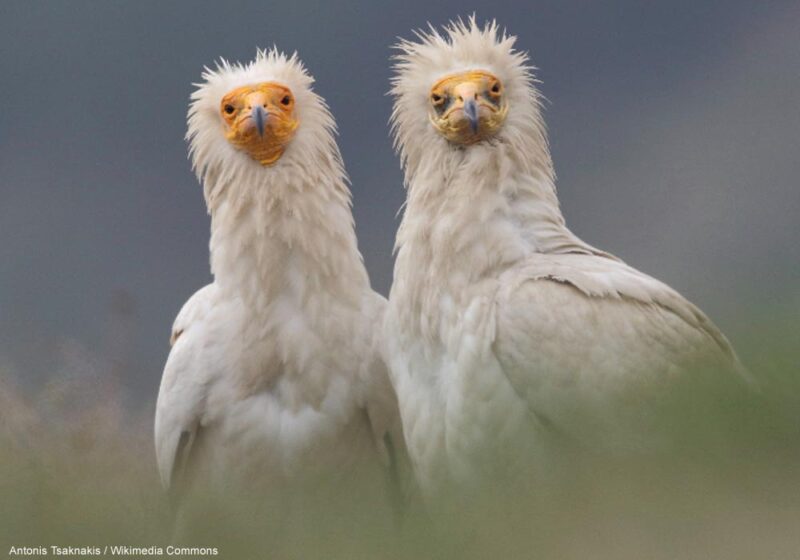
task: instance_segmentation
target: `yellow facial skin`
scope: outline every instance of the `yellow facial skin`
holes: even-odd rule
[[[503,86],[499,79],[491,73],[483,71],[468,71],[448,76],[440,80],[431,88],[430,95],[431,112],[430,117],[432,124],[445,138],[456,144],[469,145],[493,136],[502,126],[507,115],[508,107],[504,94]]]
[[[220,112],[227,126],[226,139],[237,148],[247,153],[254,159],[266,167],[272,165],[280,159],[298,127],[299,122],[294,115],[295,100],[291,90],[280,84],[267,82],[237,88],[226,94],[220,103]]]

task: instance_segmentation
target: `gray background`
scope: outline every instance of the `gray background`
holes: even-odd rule
[[[186,297],[208,281],[208,221],[200,190],[190,170],[183,138],[188,97],[204,66],[220,56],[246,62],[260,45],[299,51],[339,122],[341,147],[353,182],[355,219],[362,251],[375,288],[386,294],[390,285],[397,210],[404,199],[399,168],[388,137],[390,48],[397,36],[410,37],[412,29],[476,12],[479,18],[495,18],[519,37],[518,48],[530,52],[542,78],[561,201],[569,226],[582,237],[671,284],[703,307],[737,343],[748,332],[743,318],[800,311],[798,228],[800,209],[798,137],[800,125],[800,5],[796,3],[734,1],[502,2],[408,1],[400,3],[309,1],[201,3],[121,2],[4,2],[0,6],[0,368],[30,389],[55,375],[116,375],[136,399],[154,397],[166,354],[170,323]]]

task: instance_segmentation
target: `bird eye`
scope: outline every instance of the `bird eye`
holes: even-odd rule
[[[287,106],[291,103],[291,99],[290,96],[286,95],[281,100],[281,104],[285,106]]]
[[[230,115],[234,113],[235,109],[235,107],[234,106],[230,104],[226,104],[223,109],[226,114]]]

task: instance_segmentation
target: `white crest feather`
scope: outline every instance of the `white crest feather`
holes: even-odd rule
[[[221,58],[215,69],[205,68],[203,79],[191,96],[186,137],[190,144],[190,156],[198,179],[204,183],[204,191],[209,210],[213,210],[222,191],[232,185],[245,184],[253,188],[259,183],[274,187],[284,185],[295,186],[305,178],[313,182],[332,181],[338,194],[349,199],[346,177],[338,147],[335,141],[336,124],[323,99],[312,90],[313,81],[295,52],[290,58],[274,48],[268,51],[259,49],[254,60],[248,64],[231,63]],[[295,110],[301,125],[285,153],[273,167],[266,168],[232,146],[222,134],[223,121],[220,112],[220,102],[224,95],[237,87],[260,82],[275,82],[289,87],[295,95]],[[327,175],[323,177],[313,175],[314,173]]]
[[[405,182],[409,191],[406,214],[397,236],[396,249],[407,242],[413,231],[432,236],[436,226],[430,222],[429,212],[435,205],[433,198],[448,196],[438,191],[454,182],[459,183],[459,196],[449,201],[464,207],[453,215],[461,217],[464,224],[485,221],[486,216],[497,209],[496,203],[509,199],[516,201],[512,212],[531,226],[529,242],[542,251],[593,253],[610,256],[585,244],[565,228],[555,189],[555,177],[541,107],[543,98],[535,86],[536,81],[527,54],[514,50],[516,38],[500,30],[494,20],[481,27],[473,16],[466,21],[459,20],[452,22],[440,32],[432,27],[426,32],[418,30],[416,42],[404,40],[398,43],[392,91],[395,101],[392,117],[392,129],[405,173]],[[489,71],[502,81],[509,109],[504,125],[492,138],[468,147],[451,144],[432,127],[429,120],[430,105],[429,96],[432,85],[447,75],[468,70]],[[458,251],[474,240],[469,236],[446,233],[449,251]],[[458,231],[456,225],[445,222],[438,225],[439,230]],[[489,257],[492,262],[502,250]]]
[[[281,264],[281,247],[294,248],[314,265],[315,274],[303,279],[304,290],[315,290],[321,282],[340,287],[340,295],[369,284],[356,244],[347,178],[335,138],[336,124],[324,100],[312,90],[313,81],[296,54],[288,57],[274,48],[269,51],[259,50],[253,62],[242,64],[220,60],[215,69],[206,68],[202,80],[191,97],[187,135],[193,167],[204,188],[205,199],[212,218],[211,257],[212,271],[223,290],[233,286],[249,295],[252,303],[268,301],[274,290],[280,290],[282,279],[274,272]],[[292,90],[295,101],[295,116],[300,123],[292,140],[279,160],[267,168],[230,144],[225,136],[220,107],[221,99],[234,88],[263,82],[276,82]]]
[[[466,22],[460,19],[450,23],[441,33],[431,26],[428,31],[416,31],[418,42],[403,40],[396,45],[395,70],[391,92],[396,99],[391,121],[396,144],[409,180],[414,178],[423,153],[433,150],[444,157],[454,148],[430,127],[427,116],[429,111],[429,95],[431,86],[443,76],[467,70],[483,70],[491,72],[502,81],[510,107],[506,123],[494,141],[511,144],[528,156],[523,160],[538,167],[537,171],[552,182],[553,174],[544,122],[541,115],[541,96],[534,85],[536,81],[527,54],[514,49],[516,38],[499,29],[495,20],[480,27],[473,16]]]

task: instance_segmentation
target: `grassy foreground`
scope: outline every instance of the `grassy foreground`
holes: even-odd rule
[[[694,412],[675,418],[674,429],[688,443],[683,453],[644,457],[604,457],[577,455],[560,468],[558,475],[523,497],[497,483],[496,502],[469,513],[481,530],[465,529],[461,519],[446,519],[435,528],[427,516],[414,507],[399,527],[369,514],[370,498],[359,494],[359,487],[340,487],[335,495],[322,493],[306,520],[299,520],[301,538],[286,542],[257,518],[226,517],[206,504],[213,543],[222,558],[470,558],[747,559],[800,558],[800,318],[775,315],[748,322],[748,342],[738,350],[761,384],[760,392],[728,398],[723,406],[711,405],[710,394],[684,394],[686,409]],[[0,551],[7,556],[11,546],[168,546],[171,534],[171,516],[157,479],[152,441],[152,403],[132,410],[124,405],[118,386],[54,379],[36,395],[22,395],[7,378],[0,376]],[[281,518],[282,511],[268,513]]]

